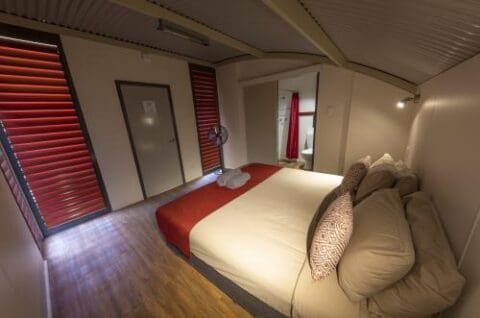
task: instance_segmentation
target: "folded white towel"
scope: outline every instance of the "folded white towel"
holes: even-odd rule
[[[238,168],[236,169],[229,170],[225,172],[217,178],[217,184],[220,186],[226,186],[227,183],[229,179],[236,175],[238,175],[242,173],[241,169]]]
[[[227,187],[230,189],[235,189],[240,187],[244,185],[251,177],[249,173],[243,173],[235,175],[228,180],[226,186]]]

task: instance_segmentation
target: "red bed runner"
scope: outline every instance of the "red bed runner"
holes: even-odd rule
[[[156,214],[158,226],[165,236],[167,241],[177,247],[185,255],[190,257],[189,234],[191,229],[202,219],[265,180],[276,172],[282,167],[255,163],[242,168],[242,171],[247,172],[251,175],[251,179],[243,186],[233,190],[225,187],[221,187],[215,182],[208,184],[181,197],[158,208]]]

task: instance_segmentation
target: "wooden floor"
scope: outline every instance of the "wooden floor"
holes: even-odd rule
[[[45,252],[49,265],[53,317],[142,317],[250,317],[249,314],[195,270],[180,256],[167,246],[156,225],[154,214],[157,207],[212,180],[212,175],[178,189],[116,212],[111,213],[49,237],[45,242]]]

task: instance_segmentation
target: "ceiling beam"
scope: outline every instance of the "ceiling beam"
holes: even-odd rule
[[[241,87],[245,87],[259,84],[268,82],[277,81],[284,79],[289,79],[310,73],[316,73],[321,72],[322,64],[315,64],[290,70],[286,70],[265,75],[248,78],[242,78],[237,81]]]
[[[366,75],[394,86],[413,94],[417,93],[418,89],[418,85],[399,77],[359,63],[347,62],[347,64],[343,67],[352,71]],[[308,61],[314,64],[290,71],[289,72],[300,73],[311,72],[313,68],[318,67],[322,64],[328,64],[335,65],[327,58],[322,56],[299,53],[283,53],[266,53],[263,59],[288,59]],[[221,61],[214,64],[216,67],[239,62],[253,60],[256,58],[248,55],[242,55]],[[264,77],[270,80],[279,74],[283,75],[288,73],[283,71],[277,74],[272,74],[251,79],[245,79],[240,81],[240,85],[249,85],[252,83],[262,82]],[[292,74],[288,74],[289,77]]]
[[[264,4],[267,6],[299,32],[336,64],[340,66],[345,66],[347,63],[346,59],[343,54],[318,24],[297,0],[263,0]]]
[[[418,85],[409,81],[393,75],[371,67],[361,64],[357,63],[349,62],[346,68],[347,68],[358,73],[364,74],[377,79],[385,82],[402,89],[412,94],[416,94],[418,90]]]
[[[332,63],[331,60],[324,56],[313,54],[308,53],[286,52],[265,52],[262,58],[265,59],[273,59],[294,60],[305,61],[314,64]],[[241,55],[222,60],[214,63],[215,66],[220,66],[233,63],[251,60],[255,58],[249,55]]]
[[[109,0],[112,2],[145,15],[156,18],[165,20],[201,35],[205,36],[213,41],[217,42],[245,53],[257,57],[262,57],[264,53],[263,51],[231,37],[225,34],[187,17],[183,16],[149,1],[143,0]]]
[[[0,22],[17,26],[41,31],[51,33],[76,37],[116,46],[140,51],[146,53],[156,54],[182,60],[201,65],[211,66],[212,64],[207,61],[171,52],[153,48],[133,43],[115,39],[86,32],[76,30],[65,27],[37,21],[4,13],[0,13]]]
[[[405,90],[411,93],[415,93],[417,89],[417,85],[406,80],[365,65],[360,64],[347,61],[344,55],[328,36],[317,22],[310,15],[298,0],[262,0],[266,6],[267,6],[278,15],[287,22],[314,45],[324,53],[331,61],[337,65],[378,79]]]

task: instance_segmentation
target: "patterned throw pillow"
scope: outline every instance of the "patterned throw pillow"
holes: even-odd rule
[[[340,194],[339,188],[340,190],[340,185],[339,185],[326,195],[323,199],[315,214],[310,223],[309,228],[307,234],[307,244],[306,248],[307,252],[307,256],[310,260],[310,255],[311,247],[316,228],[320,220],[326,211],[333,202],[337,199]]]
[[[338,195],[345,193],[351,193],[355,191],[358,187],[360,183],[366,175],[368,171],[369,167],[371,163],[371,157],[367,156],[359,160],[355,163],[351,165],[347,172],[345,173],[344,178],[340,186]]]
[[[353,223],[352,202],[350,193],[345,193],[337,198],[328,208],[317,225],[314,235],[310,251],[310,263],[313,279],[316,280],[329,276],[331,272],[335,270],[338,263],[348,243],[352,233],[353,227]]]
[[[396,182],[394,188],[398,189],[401,197],[411,194],[418,191],[419,190],[419,186],[418,177],[414,174],[412,172],[412,174],[399,177]]]

